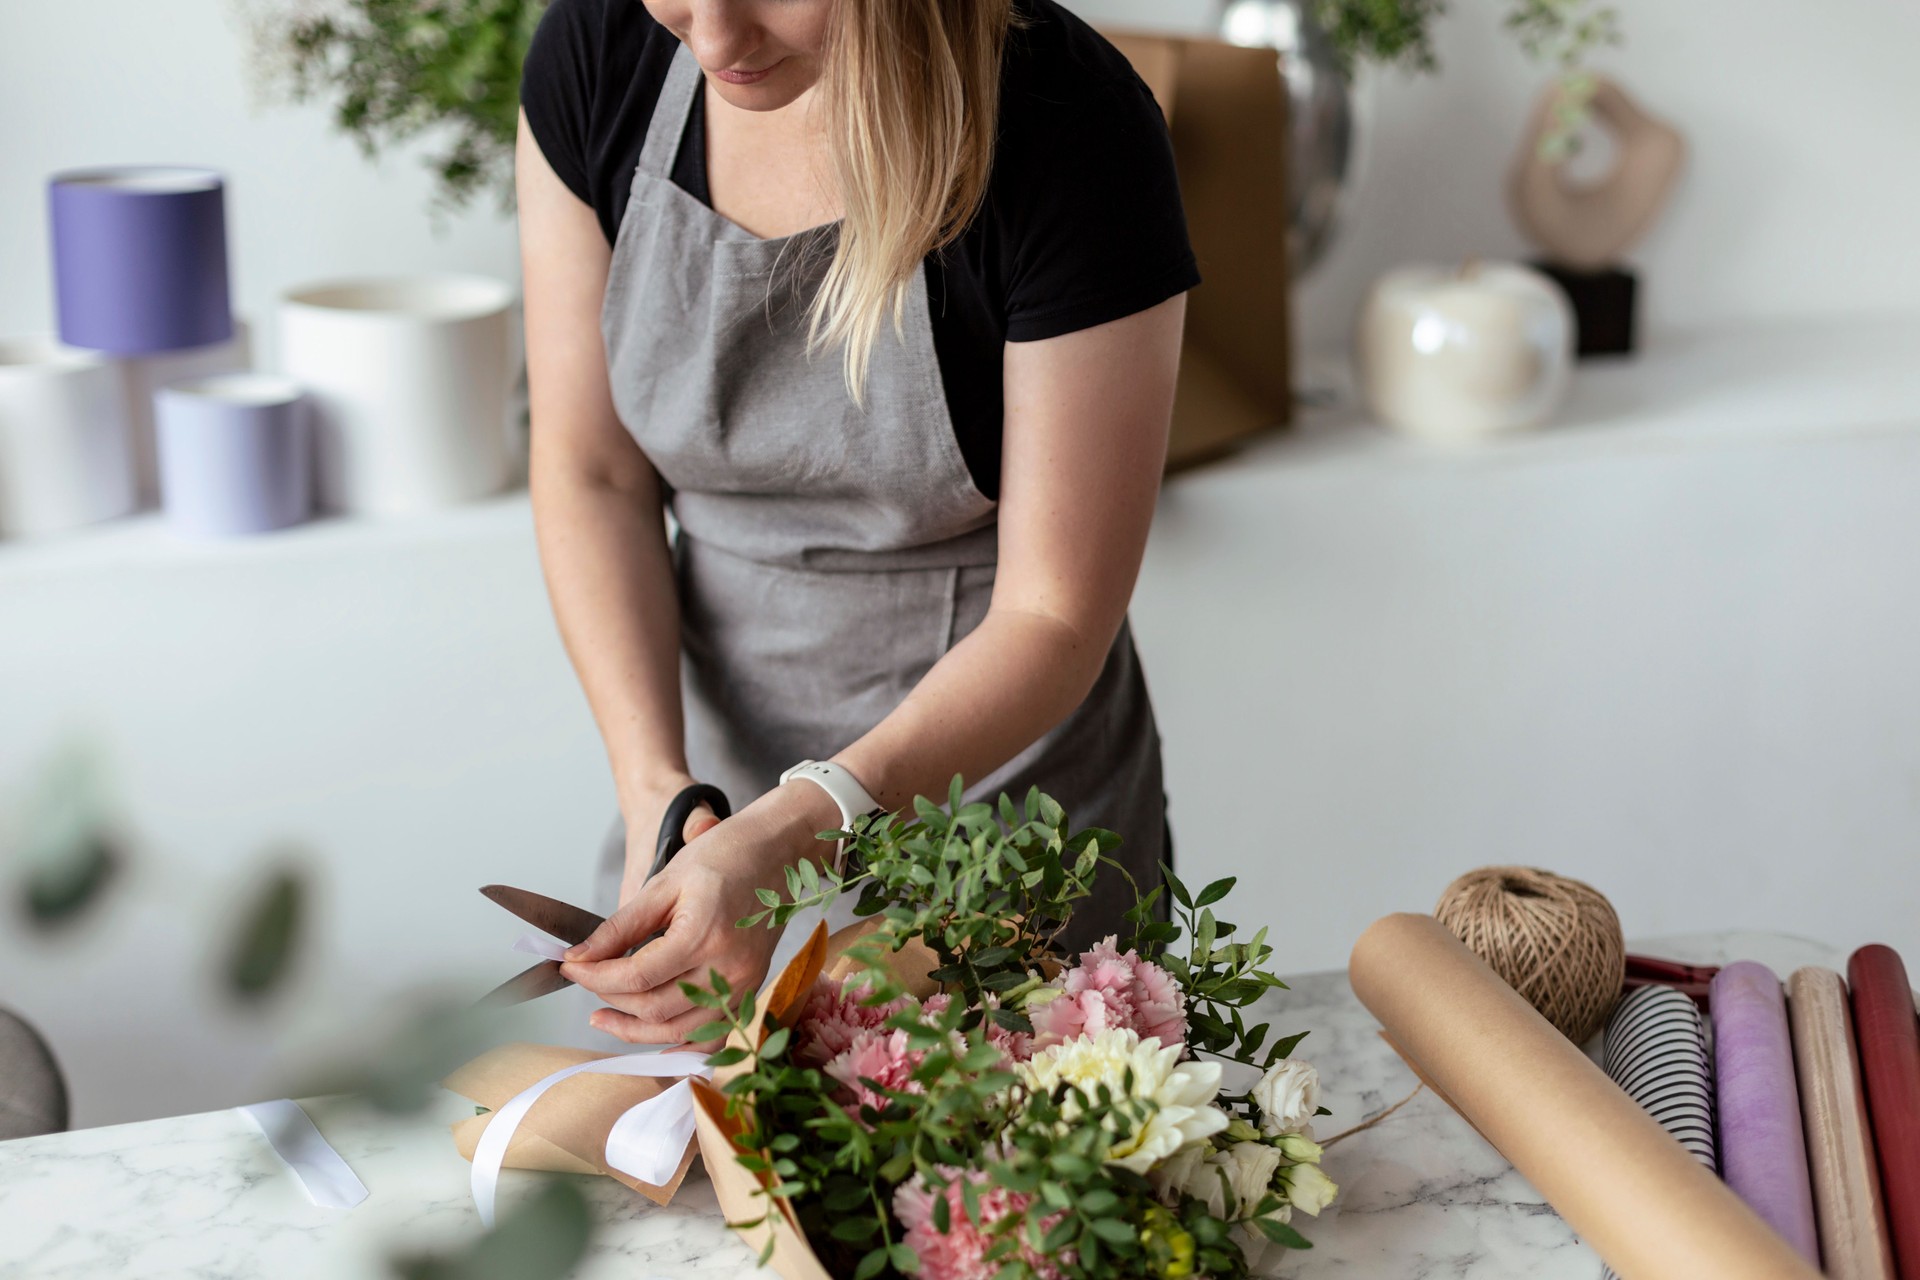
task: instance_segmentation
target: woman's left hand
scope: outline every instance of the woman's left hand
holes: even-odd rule
[[[736,922],[763,909],[755,890],[785,888],[785,868],[802,857],[829,858],[833,845],[817,841],[816,833],[839,826],[839,813],[825,793],[810,783],[797,781],[768,793],[742,811],[700,834],[584,941],[568,950],[561,974],[599,996],[610,1007],[596,1010],[589,1021],[597,1028],[633,1043],[683,1044],[694,1030],[712,1020],[715,1012],[694,1005],[678,987],[682,981],[709,988],[713,970],[723,977],[736,997],[762,983],[781,932],[764,925],[737,929]],[[661,929],[663,934],[630,955],[625,953]]]

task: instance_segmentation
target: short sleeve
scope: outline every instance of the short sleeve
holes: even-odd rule
[[[543,14],[532,37],[522,69],[520,99],[531,133],[554,172],[583,202],[592,203],[589,134],[597,66],[594,38],[604,0],[555,0]]]
[[[1188,233],[1171,143],[1164,116],[1144,83],[1130,75],[1102,81],[1065,103],[1032,96],[1023,100],[1033,119],[1003,119],[1002,141],[1017,140],[1011,172],[996,172],[996,185],[1005,180],[1011,187],[1004,204],[1006,340],[1035,341],[1102,324],[1144,310],[1199,284],[1200,278]]]

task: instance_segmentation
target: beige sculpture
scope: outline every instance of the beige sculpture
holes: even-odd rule
[[[1595,271],[1617,264],[1627,247],[1641,237],[1665,205],[1684,161],[1686,145],[1678,130],[1646,112],[1618,84],[1598,76],[1589,108],[1595,123],[1612,136],[1617,160],[1610,173],[1597,182],[1577,182],[1566,173],[1564,164],[1541,156],[1541,140],[1553,127],[1563,88],[1554,84],[1538,100],[1508,179],[1508,205],[1516,225],[1551,261],[1577,270]]]

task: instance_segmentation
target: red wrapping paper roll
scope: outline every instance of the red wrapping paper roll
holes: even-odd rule
[[[1920,1024],[1916,1020],[1914,998],[1902,960],[1891,948],[1877,944],[1859,948],[1849,959],[1848,972],[1852,1009],[1870,1120],[1899,1276],[1904,1280],[1920,1280]]]

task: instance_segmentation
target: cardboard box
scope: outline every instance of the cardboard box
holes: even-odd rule
[[[1218,457],[1251,436],[1291,421],[1290,272],[1287,256],[1287,99],[1275,50],[1117,30],[1103,30],[1152,89],[1169,123],[1189,230],[1204,281],[1189,297],[1184,348],[1173,419],[1168,465],[1170,471]]]

